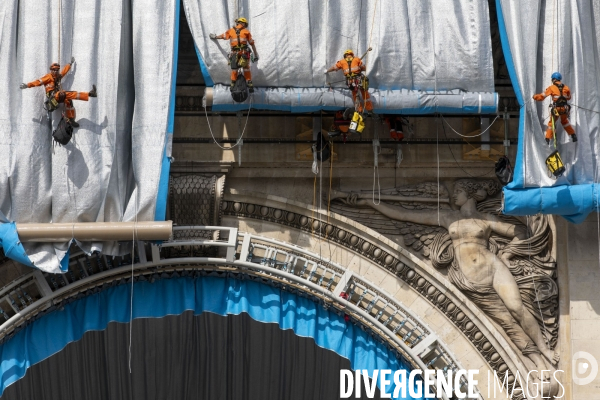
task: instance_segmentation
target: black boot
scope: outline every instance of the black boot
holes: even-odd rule
[[[254,91],[253,84],[251,80],[248,80],[247,83],[247,88],[248,86],[249,93],[254,93]]]
[[[545,140],[547,145],[551,144],[550,143],[550,139],[546,138]]]
[[[81,125],[80,124],[73,120],[68,120],[68,122],[73,128],[77,128]]]
[[[96,85],[93,85],[93,87],[91,91],[90,91],[88,95],[90,96],[88,97],[97,97],[97,94]]]
[[[571,135],[571,138],[572,142],[577,142],[578,140],[577,136],[575,133]]]

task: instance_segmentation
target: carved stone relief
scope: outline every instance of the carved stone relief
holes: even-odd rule
[[[346,216],[390,236],[401,234],[405,246],[429,260],[432,266],[445,272],[447,278],[491,319],[501,327],[520,353],[530,361],[528,366],[533,370],[550,370],[558,364],[558,354],[555,350],[558,332],[558,288],[556,284],[556,263],[551,256],[552,234],[547,216],[538,215],[524,220],[500,214],[499,183],[491,180],[459,180],[454,185],[454,192],[451,200],[444,189],[437,197],[437,189],[432,194],[431,183],[394,189],[389,193],[382,193],[380,203],[372,201],[372,193],[346,193],[333,191],[329,197],[335,200],[331,207],[332,211]],[[550,374],[546,372],[544,378],[548,378]]]

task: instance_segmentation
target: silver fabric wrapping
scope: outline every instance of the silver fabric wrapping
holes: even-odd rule
[[[500,0],[516,74],[519,87],[523,96],[525,113],[523,144],[523,181],[525,187],[534,187],[598,182],[598,131],[600,123],[600,76],[598,72],[600,68],[599,51],[600,47],[600,3],[593,0],[559,0],[551,2],[536,0],[521,2],[509,0]],[[543,92],[551,83],[550,76],[555,70],[563,75],[563,82],[570,87],[572,93],[570,121],[578,137],[578,143],[571,142],[558,120],[557,127],[558,149],[567,171],[563,177],[555,179],[548,176],[545,159],[555,149],[546,145],[544,139],[548,121],[550,97],[542,103],[531,100],[534,94]]]
[[[254,94],[245,103],[237,103],[232,100],[229,86],[217,84],[212,88],[207,88],[207,94],[211,97],[213,110],[243,109],[249,107],[251,103],[258,108],[289,109],[293,111],[306,111],[301,108],[339,108],[354,107],[351,93],[348,89],[310,88],[256,88]],[[462,113],[469,106],[468,113],[493,113],[497,111],[498,99],[497,93],[480,93],[464,92],[459,90],[449,91],[428,92],[413,90],[381,90],[369,89],[374,108],[378,112],[384,112],[395,113],[402,110],[408,113],[418,114],[423,110],[430,112],[440,111]],[[203,104],[207,104],[205,98]]]
[[[417,0],[345,1],[299,0],[223,0],[219,1],[183,0],[186,14],[196,45],[214,83],[229,84],[231,71],[227,63],[229,43],[223,40],[209,40],[209,33],[221,34],[231,27],[236,16],[245,16],[249,21],[249,29],[255,40],[260,59],[252,68],[254,86],[299,87],[323,87],[329,83],[337,82],[334,86],[343,86],[343,76],[341,71],[324,75],[325,70],[341,58],[347,48],[353,49],[356,56],[361,56],[370,44],[373,49],[365,59],[371,86],[382,90],[414,89],[425,90],[460,89],[471,92],[493,92],[494,88],[488,1],[455,0],[451,1]]]
[[[0,93],[7,102],[0,109],[0,148],[5,156],[0,159],[0,211],[9,219],[18,223],[33,222],[93,222],[134,220],[153,220],[166,133],[172,76],[176,0],[161,1],[119,0],[62,0],[62,13],[57,2],[41,2],[33,0],[8,0],[0,4],[1,43],[0,48]],[[42,106],[45,96],[43,86],[21,90],[18,84],[35,80],[46,74],[51,63],[58,61],[63,66],[70,61],[72,55],[76,62],[63,80],[62,89],[87,92],[96,84],[99,97],[84,101],[73,101],[80,128],[75,130],[72,141],[65,146],[54,145],[50,133],[60,119],[62,107],[53,113],[51,122]],[[67,248],[67,243],[61,245],[28,243],[24,245],[30,258],[39,269],[59,273],[59,259]],[[101,250],[108,254],[120,254],[118,243],[81,243],[83,251]],[[59,29],[59,14],[62,19],[62,29]]]

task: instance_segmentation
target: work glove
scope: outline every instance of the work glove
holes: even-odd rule
[[[255,63],[259,61],[259,57],[258,54],[255,53],[254,56],[254,61]]]
[[[71,57],[71,62],[69,63],[73,64],[75,60],[75,58],[73,57]]]
[[[210,39],[214,39],[213,40],[217,38],[217,35],[213,33],[210,33],[209,35]]]
[[[328,74],[329,72],[327,69],[324,73],[324,74]]]
[[[19,89],[24,89],[28,88],[27,84],[25,83],[21,83],[19,87],[21,88]]]

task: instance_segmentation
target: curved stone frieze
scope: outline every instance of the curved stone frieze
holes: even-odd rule
[[[557,340],[558,326],[558,288],[555,281],[556,262],[550,254],[552,234],[547,216],[535,216],[523,222],[515,218],[504,218],[498,212],[499,200],[490,206],[481,206],[486,198],[499,194],[500,186],[496,180],[460,180],[455,183],[452,199],[457,209],[425,210],[414,207],[419,201],[410,200],[410,206],[404,206],[406,196],[386,196],[385,200],[391,200],[395,203],[382,201],[375,203],[362,194],[334,192],[331,196],[355,209],[370,208],[388,219],[422,225],[428,232],[437,231],[426,235],[419,235],[418,247],[412,247],[418,251],[426,245],[424,256],[428,256],[433,267],[447,271],[447,279],[502,328],[516,348],[533,363],[533,369],[539,371],[550,370],[558,364],[558,354],[554,349]],[[436,199],[429,197],[421,200],[430,201]]]
[[[531,364],[526,363],[527,359],[511,356],[506,345],[497,341],[499,335],[493,335],[496,328],[488,323],[489,330],[483,329],[482,322],[473,319],[472,309],[465,309],[468,300],[462,300],[461,296],[456,296],[456,289],[448,290],[431,276],[429,272],[418,266],[423,263],[416,257],[397,245],[391,248],[378,240],[370,240],[376,235],[363,235],[358,232],[370,229],[352,222],[339,215],[331,215],[327,218],[323,218],[324,211],[315,217],[307,206],[303,211],[302,205],[289,200],[274,201],[272,195],[261,204],[261,199],[247,196],[233,196],[227,196],[223,206],[224,215],[258,219],[292,227],[334,242],[368,259],[396,275],[448,317],[465,335],[473,344],[491,367],[496,371],[503,372],[510,369],[509,374],[519,371],[526,374],[529,369],[533,369]],[[348,225],[349,229],[345,229],[344,224]],[[279,208],[277,202],[284,207]],[[511,376],[511,381],[515,378]]]

